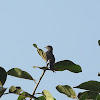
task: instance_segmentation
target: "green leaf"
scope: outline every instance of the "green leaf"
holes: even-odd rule
[[[6,90],[6,88],[0,87],[0,97],[3,95]]]
[[[37,49],[38,53],[42,58],[42,59],[46,61],[47,60],[46,53],[41,49]]]
[[[35,81],[35,79],[33,79],[31,75],[25,71],[20,70],[22,69],[17,68],[13,68],[11,69],[7,72],[8,74],[9,75],[14,76],[20,78],[29,79],[30,80],[34,80]]]
[[[26,93],[24,92],[20,94],[24,96],[19,96],[17,100],[25,100],[26,97],[25,96]]]
[[[14,93],[16,91],[16,87],[12,86],[11,86],[9,90],[9,93]]]
[[[38,54],[42,57],[42,59],[46,61],[47,59],[46,54],[43,50],[38,48],[36,44],[33,44],[34,47],[38,49],[37,50]]]
[[[96,100],[96,98],[99,93],[98,92],[86,91],[78,94],[78,98],[81,98],[84,94],[84,97],[86,93],[87,94],[85,99],[78,99],[80,100],[91,99]]]
[[[19,93],[22,91],[20,87],[11,86],[9,90],[9,93],[21,94]]]
[[[56,88],[59,92],[64,94],[69,97],[73,98],[77,98],[76,95],[75,91],[69,86],[67,85],[62,86],[64,85],[58,85]]]
[[[35,98],[36,100],[36,97],[26,92],[21,93],[21,96],[31,98]]]
[[[40,96],[42,97],[39,97],[36,99],[33,100],[46,100],[44,96]]]
[[[36,44],[34,44],[32,45],[36,48],[38,48]]]
[[[46,100],[54,100],[54,99],[50,93],[49,91],[45,90],[43,90],[42,93],[44,96]]]
[[[73,87],[76,88],[88,90],[95,92],[100,92],[100,82],[96,81],[87,81],[89,82],[85,82],[79,85],[80,86]]]
[[[0,67],[0,85],[3,86],[7,78],[7,74],[4,68]]]
[[[54,67],[55,71],[61,71],[68,70],[72,72],[77,73],[82,72],[81,67],[78,65],[77,65],[71,61],[67,60],[62,60],[64,61],[60,61],[54,64]]]
[[[41,96],[36,99],[33,100],[53,100],[51,99],[47,99],[43,96]],[[55,97],[54,100],[56,100]]]
[[[86,100],[87,96],[87,93],[83,93],[79,99],[80,100]]]
[[[98,43],[100,47],[100,40],[98,40]]]
[[[100,95],[98,95],[96,100],[100,100]]]
[[[28,98],[35,98],[36,99],[36,97],[33,96],[34,96],[29,94],[29,93],[25,92],[20,87],[11,86],[9,90],[9,93],[13,93],[21,96],[18,97],[18,100],[20,100],[20,99],[22,100],[25,99],[27,96]],[[23,93],[21,93],[23,91]],[[22,99],[21,99],[22,98]]]
[[[100,72],[99,71],[98,76],[100,76]]]
[[[22,92],[21,88],[22,87],[16,87],[16,94],[20,94],[21,90]]]

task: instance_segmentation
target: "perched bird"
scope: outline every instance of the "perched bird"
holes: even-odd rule
[[[48,63],[49,61],[48,65],[49,64],[51,70],[54,71],[54,68],[55,58],[53,54],[53,47],[51,46],[47,46],[45,47],[47,50],[46,54],[47,60]]]

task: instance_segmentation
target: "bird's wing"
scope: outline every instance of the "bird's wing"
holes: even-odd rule
[[[54,63],[55,62],[55,58],[53,54],[50,52],[46,52],[47,60],[47,61],[50,60]]]

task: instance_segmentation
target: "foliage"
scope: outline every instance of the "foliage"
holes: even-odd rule
[[[100,40],[98,40],[98,43],[100,47]]]
[[[75,88],[83,89],[92,91],[96,92],[100,92],[100,82],[96,81],[87,81],[89,82],[85,82],[83,83],[78,86],[74,87]]]
[[[36,66],[33,66],[33,68],[38,68],[43,70],[43,73],[40,78],[37,84],[35,80],[36,79],[33,79],[33,78],[29,73],[18,68],[13,68],[6,72],[6,70],[2,67],[0,67],[0,98],[5,94],[11,94],[11,93],[19,95],[18,99],[16,100],[25,100],[26,98],[30,98],[30,100],[34,99],[35,100],[56,100],[51,94],[48,90],[44,90],[41,92],[41,96],[40,97],[36,97],[35,94],[37,93],[35,93],[38,86],[42,78],[47,70],[49,71],[53,71],[48,68],[48,63],[47,66],[40,67]],[[86,91],[78,93],[78,96],[71,86],[64,84],[66,85],[60,85],[56,86],[57,91],[61,93],[66,95],[68,97],[74,99],[80,100],[91,99],[96,100],[100,100],[100,94],[99,96],[100,90],[100,82],[91,80],[86,82],[80,84],[80,85],[73,87],[76,88],[82,89],[87,90],[89,91]],[[30,94],[22,90],[20,86],[18,87],[12,86],[9,88],[9,92],[7,93],[4,92],[8,89],[3,87],[6,81],[7,77],[7,75],[9,75],[19,78],[30,80],[32,80],[36,83],[36,86],[32,94]],[[67,70],[74,73],[78,73],[82,72],[81,66],[76,64],[73,62],[69,60],[61,60],[63,61],[56,62],[54,65],[54,70],[57,71],[61,71],[59,72]],[[38,54],[42,57],[42,59],[46,61],[47,57],[46,58],[46,53],[35,44],[32,45],[37,49]],[[98,42],[98,43],[100,47],[100,39]],[[98,73],[98,76],[100,76],[100,73]]]
[[[13,68],[11,69],[6,73],[9,75],[14,76],[20,78],[32,80],[36,81],[34,80],[36,79],[33,79],[31,75],[25,71],[20,70],[22,69],[17,68]]]
[[[46,61],[47,57],[46,58],[46,53],[41,49],[38,48],[36,44],[33,44],[33,46],[37,49],[38,53],[42,58],[42,59]]]
[[[3,95],[6,90],[6,88],[0,87],[0,97]]]
[[[75,91],[69,86],[67,85],[61,86],[63,85],[58,85],[56,88],[59,92],[64,94],[68,96],[69,97],[74,98],[72,99],[77,98]]]
[[[4,68],[0,67],[0,85],[3,86],[7,78],[7,74]]]
[[[98,92],[86,91],[85,92],[81,92],[78,94],[78,98],[82,99],[80,98],[85,97],[85,99],[83,100],[87,99],[91,99],[96,100],[96,99],[99,94]]]
[[[82,70],[80,66],[78,65],[77,65],[71,61],[67,60],[62,60],[64,61],[60,61],[54,64],[54,67],[55,71],[61,71],[68,70],[72,72],[77,73],[82,72]]]
[[[45,90],[43,90],[42,93],[44,96],[46,100],[54,100],[54,99],[49,91]]]

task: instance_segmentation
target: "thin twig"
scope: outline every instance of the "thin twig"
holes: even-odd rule
[[[47,70],[44,70],[37,84],[36,85],[36,86],[32,94],[33,95],[34,95],[40,83],[40,82],[46,71]],[[48,65],[47,63],[46,68]],[[31,98],[30,100],[32,100]]]

